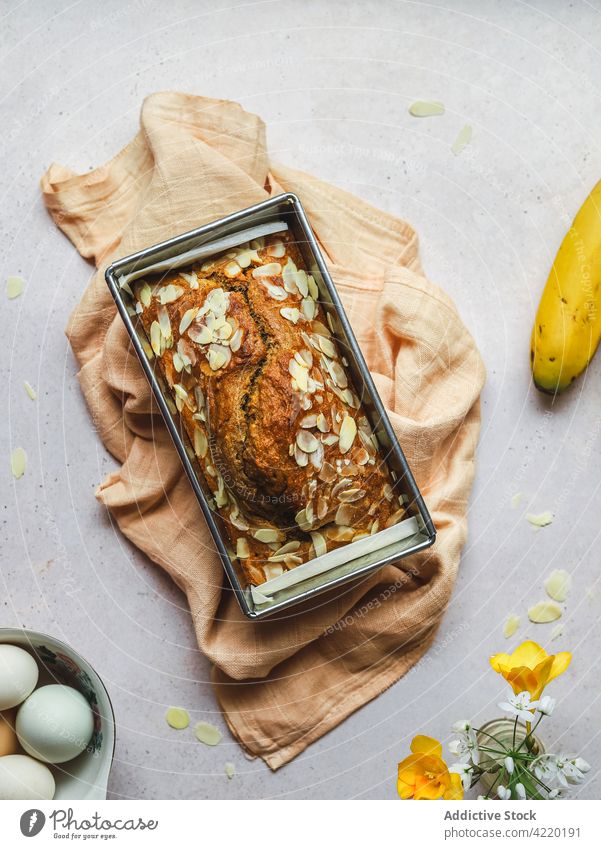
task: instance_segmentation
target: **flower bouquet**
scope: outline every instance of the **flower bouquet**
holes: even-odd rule
[[[476,728],[467,720],[454,723],[453,730],[458,736],[449,743],[449,750],[458,760],[449,767],[443,758],[442,745],[435,739],[422,735],[415,736],[411,744],[411,754],[398,765],[397,791],[402,799],[432,799],[461,800],[465,792],[480,781],[483,791],[478,799],[551,799],[560,797],[572,785],[580,783],[590,768],[583,758],[547,752],[537,733],[542,720],[553,712],[555,700],[543,694],[545,687],[568,668],[572,655],[565,651],[551,656],[534,641],[525,641],[512,654],[498,653],[490,659],[491,666],[510,684],[506,700],[498,704],[506,715]]]

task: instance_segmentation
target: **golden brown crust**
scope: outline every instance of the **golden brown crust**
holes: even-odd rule
[[[346,362],[330,330],[313,278],[304,271],[300,251],[287,232],[237,249],[211,261],[134,284],[138,312],[162,374],[170,388],[202,470],[249,583],[258,584],[317,555],[401,520],[404,511],[393,491],[393,483],[347,371]]]

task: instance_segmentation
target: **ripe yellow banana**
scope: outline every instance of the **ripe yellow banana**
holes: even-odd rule
[[[587,366],[595,352],[601,338],[601,181],[599,181],[582,205],[560,247],[550,272],[538,309],[531,337],[531,366],[535,385],[542,393],[555,394],[564,391]]]

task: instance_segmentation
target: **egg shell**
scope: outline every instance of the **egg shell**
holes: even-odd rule
[[[15,729],[16,713],[16,709],[12,708],[0,713],[0,757],[19,753],[23,752],[19,744]]]
[[[40,760],[50,763],[62,763],[75,757],[85,749],[93,733],[94,719],[89,703],[79,691],[65,685],[53,684],[40,687],[31,694],[18,710],[16,722],[16,731],[20,744],[27,753]]]
[[[22,648],[8,644],[0,644],[0,711],[17,706],[25,700],[32,692],[37,684],[39,673],[37,664],[33,657]]]
[[[0,757],[0,800],[52,800],[55,792],[55,780],[48,767],[36,760],[26,755],[15,754]]]

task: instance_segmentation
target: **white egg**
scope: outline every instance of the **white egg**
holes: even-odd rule
[[[28,756],[15,754],[0,757],[0,800],[52,800],[55,792],[55,780],[47,766]]]
[[[17,736],[22,747],[27,753],[40,760],[51,763],[62,763],[75,757],[85,749],[91,738],[94,724],[93,713],[88,702],[80,692],[68,686],[54,684],[41,687],[32,693],[21,706],[17,714],[16,727]]]
[[[37,664],[33,657],[24,649],[8,644],[0,644],[0,711],[16,706],[25,700],[34,689],[37,683],[39,672]]]

